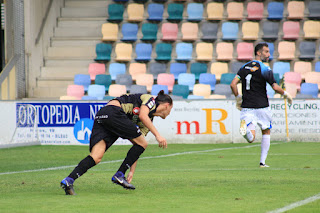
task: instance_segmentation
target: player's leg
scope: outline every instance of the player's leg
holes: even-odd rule
[[[240,127],[239,131],[242,136],[250,143],[251,143],[254,141],[255,137],[255,130],[254,119],[255,117],[251,109],[243,109],[240,114]]]
[[[270,146],[270,129],[265,129],[267,130],[262,130],[262,134],[261,149],[260,168],[261,167],[269,167],[269,166],[265,164],[265,163],[268,153]]]

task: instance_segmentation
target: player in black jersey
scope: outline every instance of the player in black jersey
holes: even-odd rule
[[[161,136],[155,127],[152,122],[154,117],[158,116],[164,119],[169,115],[173,105],[172,99],[161,90],[155,100],[152,95],[146,94],[139,94],[123,95],[112,100],[105,106],[98,111],[95,117],[92,131],[90,139],[90,155],[83,159],[68,176],[61,181],[60,185],[65,191],[66,195],[74,195],[75,193],[73,187],[74,181],[86,172],[86,171],[100,162],[104,154],[113,143],[120,137],[124,139],[129,139],[133,144],[127,155],[116,174],[111,178],[112,182],[118,184],[127,189],[136,189],[131,183],[136,166],[136,162],[146,148],[148,144],[145,138],[146,134],[150,131],[155,137],[159,144],[159,147],[166,148],[167,144],[166,139]],[[129,168],[130,170],[127,179],[124,175]]]
[[[241,122],[240,123],[240,134],[251,144],[255,138],[255,126],[257,125],[261,128],[262,132],[261,150],[260,167],[270,167],[265,164],[270,145],[271,114],[269,108],[268,110],[269,104],[266,88],[266,83],[270,84],[274,91],[282,95],[286,100],[287,98],[289,104],[292,104],[292,97],[277,84],[274,78],[273,73],[269,66],[267,66],[262,62],[268,62],[270,55],[269,48],[267,43],[258,43],[255,48],[255,60],[249,62],[242,66],[233,80],[230,85],[233,93],[236,97],[237,104],[237,108],[241,110],[240,115]],[[237,84],[241,81],[242,85],[242,96],[238,93]]]

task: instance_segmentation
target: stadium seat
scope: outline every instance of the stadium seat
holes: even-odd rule
[[[112,80],[116,80],[116,76],[119,74],[125,74],[126,72],[126,66],[125,64],[117,63],[111,63],[109,66],[109,73],[111,76]]]
[[[144,7],[144,5],[143,4],[133,3],[129,3],[127,7],[128,21],[133,22],[138,22],[143,21]]]
[[[170,66],[170,70],[169,68],[170,73],[174,75],[175,79],[178,79],[179,74],[184,73],[188,72],[187,71],[187,64],[183,63],[171,63]]]
[[[228,73],[228,63],[220,62],[213,62],[211,65],[210,71],[213,75],[214,73],[216,77],[216,79],[220,81],[221,77],[222,74],[224,73]]]
[[[198,80],[199,80],[199,77],[201,73],[207,73],[207,64],[205,63],[201,63],[195,62],[197,63],[192,63],[190,66],[190,73],[194,74],[195,75],[195,79]]]
[[[234,22],[224,22],[223,24],[222,22],[222,26],[221,30],[222,34],[222,39],[225,40],[237,40],[238,38],[238,34],[239,28],[238,23]]]
[[[151,91],[151,95],[157,96],[160,91],[163,90],[165,94],[169,94],[168,86],[166,85],[161,85],[155,84],[154,86],[153,84]]]
[[[67,90],[67,96],[76,97],[76,100],[81,100],[81,99],[84,95],[85,92],[84,87],[83,85],[68,85]]]
[[[278,44],[278,54],[279,52],[278,60],[293,60],[295,57],[295,42],[281,41]]]
[[[190,95],[192,94],[188,95],[187,99],[192,100],[199,100],[204,99],[204,96],[194,95]]]
[[[150,3],[148,6],[147,10],[148,12],[148,20],[151,21],[162,21],[163,18],[164,6],[163,4],[155,3]]]
[[[211,61],[213,57],[213,47],[212,43],[210,43],[200,42],[196,44],[196,56],[197,54],[196,60],[199,61]]]
[[[127,93],[127,89],[125,85],[111,84],[113,85],[110,85],[108,93],[109,96],[118,97]]]
[[[233,73],[237,74],[240,69],[245,63],[244,62],[240,62],[236,61],[237,62],[232,62],[231,65],[231,73]]]
[[[111,58],[112,46],[111,44],[103,43],[100,43],[96,44],[96,58],[93,60],[98,61],[103,61],[101,62],[109,61]]]
[[[225,84],[216,84],[215,87],[214,94],[223,95],[224,95],[228,98],[230,98],[232,94],[232,92],[230,86],[231,85]]]
[[[147,91],[150,92],[154,83],[154,79],[152,74],[140,74],[136,76],[136,84],[139,85],[143,85],[147,87]]]
[[[227,19],[230,20],[242,20],[243,16],[244,7],[243,2],[236,2],[232,1],[227,3]]]
[[[235,73],[223,73],[222,75],[221,73],[220,84],[225,84],[230,85],[232,81],[236,75]]]
[[[130,93],[132,94],[136,94],[140,93],[144,94],[148,93],[146,86],[138,85],[132,85],[130,89]]]
[[[208,14],[207,20],[222,20],[223,18],[223,14],[224,10],[223,3],[219,2],[209,2],[207,5],[207,16]]]
[[[199,96],[203,96],[205,98],[209,98],[209,97],[211,94],[211,89],[210,85],[206,84],[195,84],[194,87],[193,91],[193,95]],[[188,98],[189,100],[189,97]]]
[[[304,17],[305,3],[302,1],[289,1],[287,6],[287,10],[288,14],[287,19],[303,19]]]
[[[305,82],[307,83],[311,83],[318,84],[318,89],[320,89],[320,73],[318,72],[306,72],[305,75]]]
[[[90,86],[89,84],[88,91],[88,96],[94,97],[98,99],[99,100],[103,100],[103,98],[105,95],[105,86],[101,85],[99,85],[91,84]]]
[[[88,95],[85,95],[80,99],[83,100],[89,101],[98,100],[96,97],[88,96]]]
[[[267,43],[269,48],[270,54],[269,61],[273,60],[274,58],[274,43],[268,42]]]
[[[175,41],[177,39],[178,31],[178,24],[172,23],[163,23],[162,26],[161,30],[162,32],[162,40],[165,41]]]
[[[88,87],[91,83],[91,78],[89,74],[76,74],[74,77],[74,84],[77,85],[81,85],[83,86],[85,91],[89,90],[88,89]]]
[[[155,80],[157,78],[158,74],[162,73],[166,73],[166,68],[167,70],[166,64],[163,63],[153,62],[149,64],[149,69],[148,73],[154,74],[153,75]]]
[[[192,59],[192,56],[193,48],[191,43],[177,43],[176,48],[176,53],[177,57],[176,60],[181,61],[188,61]]]
[[[184,41],[194,41],[198,39],[198,24],[196,23],[184,22],[181,27],[182,39]]]
[[[299,58],[303,60],[311,60],[315,59],[316,46],[316,42],[310,41],[301,41],[299,45],[299,49],[300,53]]]
[[[318,98],[318,85],[313,83],[302,83],[301,86],[300,93],[303,94],[307,94],[312,95],[313,98]]]
[[[133,80],[136,80],[137,75],[144,74],[145,74],[147,69],[146,68],[146,64],[144,63],[131,63],[129,66],[129,73],[132,77]]]
[[[196,82],[195,75],[190,73],[182,73],[178,75],[178,84],[181,85],[185,85],[189,86],[189,90],[192,91],[193,89],[193,87]]]
[[[172,46],[171,44],[165,43],[158,43],[156,46],[156,53],[157,55],[156,60],[163,61],[169,61],[171,60]]]
[[[233,43],[219,42],[218,44],[217,42],[216,50],[217,56],[217,60],[225,61],[229,61],[233,59]]]
[[[103,36],[102,38],[102,41],[116,41],[118,38],[118,24],[110,23],[105,23],[103,24],[102,25],[101,31]]]
[[[257,22],[251,22],[247,21],[249,22],[243,22],[242,27],[242,39],[245,40],[257,40],[259,37],[259,23]]]
[[[315,72],[320,72],[320,61],[317,61],[315,64],[315,70],[314,68]]]
[[[278,39],[279,29],[279,22],[277,22],[265,21],[263,24],[263,34],[262,38],[265,40],[274,40]]]
[[[319,39],[320,37],[320,21],[306,20],[303,25],[304,38],[307,39]]]
[[[136,41],[137,39],[138,28],[138,24],[130,23],[126,23],[122,24],[122,39],[120,40],[125,41]]]
[[[303,61],[296,61],[294,64],[294,66],[293,71],[297,73],[300,73],[303,80],[305,79],[305,74],[312,71],[312,66],[311,62]]]
[[[170,92],[171,90],[172,92],[173,86],[175,83],[175,78],[173,74],[165,73],[160,73],[157,78],[157,84],[162,85],[167,85]]]
[[[121,22],[123,19],[124,6],[121,4],[109,4],[108,7],[108,21],[113,22],[113,21],[116,22]]]
[[[199,79],[199,83],[202,84],[206,84],[210,85],[212,92],[215,88],[216,80],[215,74],[207,73],[201,73]]]
[[[280,84],[280,80],[279,73],[273,73],[274,77],[274,79],[275,79],[277,84]]]
[[[290,72],[290,63],[288,62],[282,62],[278,61],[274,63],[273,66],[273,73],[277,73],[279,74],[279,78],[282,79],[284,74],[284,73],[289,72]]]
[[[291,40],[295,40],[299,38],[300,25],[298,21],[285,21],[283,24],[283,39]]]
[[[169,15],[167,19],[170,21],[180,21],[184,18],[182,17],[183,15],[183,11],[184,9],[183,4],[175,3],[169,3],[168,6],[167,10],[168,14]]]
[[[116,77],[115,83],[119,85],[125,85],[127,90],[130,90],[132,85],[133,85],[133,83],[132,76],[129,74],[118,74]]]
[[[65,96],[61,96],[60,95],[59,100],[83,100],[81,99],[85,96],[82,96],[82,98],[77,97],[73,96],[63,95]]]
[[[309,12],[309,16],[308,14],[309,19],[320,19],[320,2],[318,1],[309,1],[308,8]]]
[[[144,23],[142,26],[141,30],[142,32],[143,38],[142,36],[141,40],[146,41],[156,41],[157,39],[158,26],[157,24],[149,23]]]
[[[301,74],[297,72],[287,72],[284,74],[284,78],[285,84],[289,83],[291,84],[295,84],[297,89],[299,90],[300,89],[300,85],[302,81]]]
[[[253,43],[251,43],[239,42],[237,45],[237,55],[238,53],[237,59],[239,60],[243,60],[248,61],[253,60],[254,50]]]
[[[267,9],[268,13],[268,15],[267,19],[272,20],[281,20],[283,17],[284,6],[283,2],[269,2],[268,5]]]
[[[132,50],[132,44],[124,43],[117,43],[115,49],[116,56],[115,60],[118,61],[129,61],[131,60]]]
[[[90,77],[92,81],[95,80],[96,75],[99,74],[105,74],[106,70],[105,69],[105,64],[99,63],[90,63],[89,65],[88,72],[90,75]]]
[[[139,61],[147,61],[151,60],[152,48],[152,44],[143,43],[140,43],[136,44],[135,50],[136,54],[136,59],[134,60]]]
[[[203,4],[201,3],[188,3],[187,8],[187,14],[188,18],[186,18],[190,21],[201,21],[203,17],[203,9],[204,11]]]
[[[172,95],[181,96],[185,99],[187,99],[189,94],[189,86],[187,85],[179,85],[175,84],[173,87],[172,91]]]
[[[264,9],[263,2],[248,2],[247,7],[247,14],[248,12],[247,19],[250,20],[261,20],[263,17],[263,13]]]
[[[286,83],[285,88],[286,86],[286,91],[290,94],[292,98],[295,98],[297,94],[297,88],[296,84],[288,83]]]
[[[205,41],[212,41],[217,39],[218,27],[218,23],[216,23],[204,22],[201,27],[202,37],[201,39]]]
[[[109,87],[110,86],[112,82],[111,75],[102,74],[98,74],[97,76],[96,74],[95,80],[95,84],[97,85],[101,85],[105,86],[105,90],[108,91]]]

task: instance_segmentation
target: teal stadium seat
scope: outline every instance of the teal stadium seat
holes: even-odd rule
[[[97,85],[101,85],[105,86],[105,90],[108,91],[109,87],[112,83],[112,80],[110,75],[102,74],[98,74],[97,76],[96,74],[95,80],[95,84]]]
[[[225,84],[230,85],[232,81],[236,75],[235,73],[223,73],[222,75],[221,73],[220,84]]]
[[[184,9],[183,4],[175,3],[169,3],[168,6],[168,10],[167,8],[168,15],[169,15],[167,19],[170,21],[181,21],[183,18],[183,11]]]
[[[198,80],[199,80],[199,78],[200,74],[205,73],[207,73],[207,64],[205,63],[201,63],[195,62],[197,63],[192,63],[190,66],[190,73],[193,73],[195,75],[195,79]]]
[[[99,43],[97,44],[96,45],[96,58],[94,60],[98,62],[103,61],[101,62],[110,61],[111,58],[112,46],[111,44],[103,43]]]
[[[189,94],[189,86],[187,85],[182,85],[176,84],[173,86],[172,95],[179,96],[181,96],[185,99],[187,99]]]
[[[171,60],[172,46],[171,44],[167,43],[158,43],[156,46],[156,51],[157,55],[156,60],[163,61],[169,61]]]
[[[158,26],[157,24],[149,23],[144,23],[142,26],[141,30],[142,32],[143,38],[142,36],[141,40],[146,41],[156,41],[157,39]]]
[[[109,4],[108,7],[108,14],[109,16],[107,20],[111,22],[121,22],[123,19],[124,6],[121,4]]]

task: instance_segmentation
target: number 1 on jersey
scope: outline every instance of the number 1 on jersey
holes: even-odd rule
[[[245,77],[246,81],[246,90],[250,90],[250,81],[252,77],[252,74],[249,74]]]

